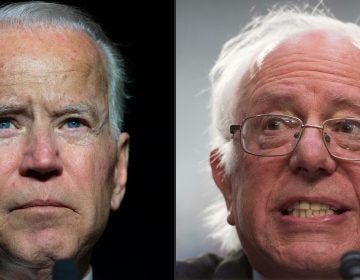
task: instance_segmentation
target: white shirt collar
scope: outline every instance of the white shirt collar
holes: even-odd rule
[[[265,278],[259,273],[255,270],[253,269],[252,273],[253,271],[253,280],[264,280]]]
[[[92,268],[90,265],[89,268],[87,272],[82,280],[93,280],[93,275]]]

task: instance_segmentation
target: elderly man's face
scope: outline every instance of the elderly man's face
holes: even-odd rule
[[[337,273],[340,256],[348,250],[360,248],[360,163],[334,159],[328,153],[322,139],[321,130],[314,128],[305,128],[300,141],[294,152],[288,156],[274,157],[259,157],[242,152],[238,145],[235,150],[239,153],[237,166],[232,176],[221,177],[221,170],[213,163],[213,172],[215,180],[225,196],[229,211],[228,222],[236,226],[244,249],[254,267],[267,276],[290,276],[322,273],[326,274]],[[260,114],[280,114],[300,117],[304,123],[319,125],[325,120],[331,118],[354,117],[360,119],[360,50],[344,38],[319,32],[313,32],[296,37],[283,43],[267,56],[260,70],[249,84],[247,92],[238,103],[236,114],[238,124],[245,117]],[[338,211],[315,217],[297,217],[288,214],[298,201],[315,205],[319,203]]]
[[[108,120],[108,109],[104,73],[100,56],[96,48],[86,35],[74,31],[1,29],[0,35],[0,248],[18,258],[40,266],[49,264],[55,258],[76,257],[87,252],[102,232],[106,224],[110,209],[118,208],[126,179],[127,147],[127,135],[123,134],[118,144],[112,135]]]

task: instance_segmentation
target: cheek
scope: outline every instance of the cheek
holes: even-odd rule
[[[238,225],[238,231],[249,236],[251,238],[258,233],[263,232],[269,221],[270,217],[269,203],[271,200],[272,195],[275,191],[276,181],[279,177],[275,176],[277,169],[283,168],[267,158],[261,158],[250,155],[244,155],[243,160],[239,168],[236,173],[238,174],[234,181],[235,190],[234,195],[234,203],[235,213]]]
[[[13,174],[15,170],[17,171],[21,162],[25,145],[26,145],[24,140],[19,138],[13,139],[2,139],[1,137],[0,142],[0,172],[3,178],[8,175]]]
[[[88,197],[88,199],[94,200],[98,199],[99,201],[111,199],[109,197],[111,193],[113,182],[113,177],[115,160],[114,156],[116,152],[115,148],[111,147],[108,145],[88,145],[86,146],[74,147],[65,149],[64,156],[62,157],[64,168],[65,176],[68,175],[72,180],[76,181],[76,185],[80,188],[78,191],[82,192],[84,197]]]
[[[348,161],[350,162],[344,162],[343,161],[341,170],[339,167],[338,171],[341,175],[351,181],[351,182],[354,187],[356,193],[359,200],[360,202],[360,163],[353,161],[355,162]],[[336,184],[344,184],[341,182],[333,182]]]
[[[21,156],[19,153],[15,152],[4,151],[4,150],[1,146],[0,149],[0,172],[2,179],[1,177],[2,180],[13,176],[14,173],[18,174],[19,165],[21,161]]]

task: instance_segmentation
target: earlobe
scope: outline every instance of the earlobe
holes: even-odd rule
[[[228,212],[227,220],[230,225],[234,225],[233,208],[232,199],[232,189],[231,185],[230,180],[226,174],[223,166],[221,163],[221,155],[218,149],[216,149],[211,151],[209,158],[212,171],[212,176],[215,182],[215,183],[223,195],[226,202],[226,204]]]
[[[117,151],[117,161],[114,174],[114,182],[115,186],[112,193],[111,202],[111,209],[116,210],[118,209],[123,198],[125,193],[125,188],[127,180],[128,157],[129,155],[129,135],[126,133],[121,133],[119,137]]]

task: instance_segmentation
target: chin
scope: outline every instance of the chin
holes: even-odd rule
[[[43,232],[35,234],[31,236],[25,236],[16,238],[13,246],[10,250],[10,255],[14,255],[18,259],[34,266],[45,266],[53,264],[54,260],[68,258],[75,258],[79,248],[79,239],[76,235],[62,232]]]
[[[340,265],[340,258],[347,250],[336,248],[330,245],[326,244],[317,244],[309,242],[309,244],[305,244],[289,245],[280,252],[280,256],[275,257],[277,258],[278,265],[283,266],[285,270],[293,271],[300,275],[303,274],[318,274],[337,273]]]

